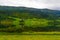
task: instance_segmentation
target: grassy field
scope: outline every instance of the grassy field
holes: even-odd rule
[[[0,40],[60,40],[60,35],[0,35]]]
[[[0,35],[0,40],[60,40],[60,32],[47,32],[45,33],[44,31],[42,35],[42,31],[41,34],[38,34],[39,32],[35,34],[31,34],[29,35],[30,34],[26,35],[26,34],[17,35],[18,34],[10,35],[8,34],[8,35]],[[55,35],[54,33],[56,33]],[[44,34],[44,35],[43,35]]]

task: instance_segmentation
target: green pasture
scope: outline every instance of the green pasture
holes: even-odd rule
[[[60,35],[0,35],[0,40],[60,40]]]
[[[20,33],[21,34],[15,33],[17,34],[13,33],[14,34],[6,33],[0,33],[0,40],[60,40],[60,32],[36,32],[32,33],[24,32],[22,34]]]

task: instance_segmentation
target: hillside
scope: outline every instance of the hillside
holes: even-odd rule
[[[60,10],[56,10],[46,9],[41,9],[31,8],[23,7],[19,7],[5,6],[0,6],[0,31],[2,28],[3,30],[2,31],[6,30],[6,31],[10,30],[8,31],[18,31],[16,30],[20,31],[18,30],[23,31],[24,30],[25,31],[29,30],[32,31],[30,30],[35,31],[50,31],[48,30],[53,31],[57,31],[55,30],[59,31],[60,29]],[[4,28],[5,29],[3,29],[3,28]],[[27,28],[27,29],[26,30],[26,28]]]
[[[28,13],[30,15],[28,16],[33,15],[34,18],[35,16],[39,18],[42,16],[44,18],[45,17],[46,18],[50,16],[50,15],[58,17],[60,16],[60,10],[56,10],[44,9],[40,9],[32,8],[22,7],[18,7],[6,6],[0,6],[0,14],[5,14],[12,15],[12,13],[16,12],[20,14],[21,13]]]

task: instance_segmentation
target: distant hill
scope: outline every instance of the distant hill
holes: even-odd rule
[[[12,13],[17,12],[21,13],[19,14],[24,13],[28,13],[30,17],[31,14],[33,17],[41,18],[42,16],[42,18],[53,17],[58,17],[59,19],[60,15],[60,10],[56,10],[46,9],[41,9],[31,8],[23,7],[19,7],[7,6],[0,6],[0,14],[5,14],[12,15]]]

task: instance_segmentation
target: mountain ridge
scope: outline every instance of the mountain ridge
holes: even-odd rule
[[[23,12],[26,13],[24,12],[29,13],[32,15],[36,16],[40,15],[39,16],[41,15],[42,16],[47,16],[47,18],[50,14],[57,17],[60,17],[60,10],[56,10],[46,9],[40,9],[32,8],[24,7],[20,7],[8,6],[0,6],[0,15],[2,10],[2,12],[5,12],[8,14],[9,12],[11,14],[13,12],[21,12],[19,13]]]

